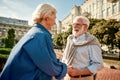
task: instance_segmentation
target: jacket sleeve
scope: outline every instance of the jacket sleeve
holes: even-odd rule
[[[54,49],[49,47],[52,46],[50,41],[49,41],[50,39],[46,36],[42,35],[44,36],[35,37],[31,40],[29,41],[25,44],[24,45],[23,47],[26,52],[32,60],[34,62],[35,66],[36,66],[41,70],[47,74],[51,76],[56,76],[56,78],[60,79],[64,77],[66,74],[66,64],[60,62],[56,57],[55,52],[54,54]]]

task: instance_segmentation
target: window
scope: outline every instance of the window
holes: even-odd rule
[[[112,14],[115,14],[117,11],[117,5],[115,4],[113,5],[112,6]]]
[[[92,10],[94,10],[94,6],[95,7],[93,2],[92,6]]]
[[[110,16],[111,11],[109,6],[107,9],[107,16]]]
[[[97,1],[97,6],[99,9],[100,5],[100,1]]]
[[[92,9],[91,10],[91,5],[89,5],[88,12],[91,13]]]
[[[102,12],[101,18],[106,18],[106,11],[104,9]]]
[[[106,0],[102,0],[102,4],[103,6],[106,2]]]

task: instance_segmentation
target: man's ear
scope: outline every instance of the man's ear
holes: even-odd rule
[[[84,25],[84,31],[87,31],[88,27],[87,25]]]
[[[44,17],[45,21],[47,21],[49,17],[45,17],[45,19]]]

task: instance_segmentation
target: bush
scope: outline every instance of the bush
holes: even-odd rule
[[[0,72],[1,72],[7,60],[8,56],[9,55],[4,55],[0,54],[0,65],[1,63],[0,68]]]
[[[1,72],[4,66],[4,64],[5,64],[8,57],[10,53],[11,49],[12,48],[0,48],[0,65],[1,63],[0,68],[0,72]]]
[[[11,48],[0,48],[0,54],[10,54]]]

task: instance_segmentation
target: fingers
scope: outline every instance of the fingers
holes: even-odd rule
[[[75,67],[71,66],[67,66],[68,69],[73,69]]]
[[[72,66],[68,66],[67,69],[67,73],[72,76],[74,76],[78,75],[78,71],[80,71],[78,69]]]

